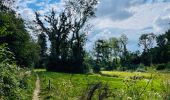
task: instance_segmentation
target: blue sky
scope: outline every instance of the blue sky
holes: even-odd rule
[[[152,32],[156,34],[160,34],[163,33],[169,29],[167,28],[170,28],[169,22],[170,24],[170,0],[100,0],[100,2],[97,9],[96,14],[97,17],[90,20],[90,22],[93,27],[89,34],[88,35],[88,40],[86,45],[86,49],[91,50],[94,42],[95,41],[100,38],[105,39],[107,39],[111,37],[120,37],[121,34],[126,34],[129,39],[128,44],[128,49],[132,51],[138,50],[139,48],[137,44],[138,44],[138,39],[140,35],[144,33],[148,33]],[[48,12],[53,7],[56,11],[60,12],[61,9],[64,2],[64,0],[20,0],[16,3],[19,7],[18,11],[24,19],[28,20],[32,20],[35,18],[34,11],[38,11],[42,14],[44,14]]]

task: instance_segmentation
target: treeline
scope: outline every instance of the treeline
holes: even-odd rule
[[[86,35],[88,31],[89,25],[88,27],[88,22],[90,18],[95,17],[95,12],[97,3],[97,0],[91,0],[87,1],[81,0],[71,0],[66,2],[63,10],[58,14],[52,9],[50,13],[46,15],[41,15],[37,12],[35,12],[36,17],[35,24],[38,27],[33,27],[32,29],[37,31],[39,34],[38,42],[41,49],[39,66],[45,68],[50,71],[56,71],[76,73],[84,73],[89,72],[92,68],[94,72],[98,72],[101,70],[132,70],[141,69],[145,70],[147,68],[144,66],[154,66],[158,69],[163,69],[169,67],[169,63],[170,59],[168,55],[169,55],[169,31],[164,34],[156,36],[155,34],[151,33],[141,35],[139,39],[138,45],[143,48],[143,52],[139,51],[132,52],[127,49],[128,40],[127,36],[123,34],[120,38],[113,37],[108,40],[99,39],[95,43],[93,51],[90,53],[86,52],[84,46],[87,39]],[[50,46],[48,55],[46,52],[47,50],[47,42],[50,42],[51,46]],[[43,17],[45,21],[41,21]]]
[[[95,43],[94,48],[91,54],[87,56],[86,62],[91,64],[89,65],[95,70],[93,71],[99,72],[101,69],[106,70],[135,70],[139,69],[144,71],[147,68],[144,66],[149,66],[154,67],[158,70],[164,69],[167,68],[169,69],[170,67],[170,30],[168,30],[165,34],[157,35],[157,36],[154,34],[153,33],[143,34],[140,36],[139,41],[138,43],[139,47],[143,48],[143,50],[141,53],[139,50],[134,52],[127,50],[128,39],[126,35],[124,34],[119,38],[117,38],[113,37],[107,40],[101,39],[97,40]]]
[[[24,69],[22,68],[25,67],[34,67],[36,62],[38,61],[38,53],[39,47],[37,43],[32,40],[28,32],[26,31],[24,21],[20,16],[16,16],[16,12],[12,9],[12,6],[15,1],[13,0],[1,0],[0,3],[0,71],[0,99],[3,100],[10,100],[27,99],[31,99],[32,93],[32,84],[28,84],[28,81],[30,77],[31,72]]]

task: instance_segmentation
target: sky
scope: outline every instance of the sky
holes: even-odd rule
[[[108,39],[112,37],[116,37],[119,38],[122,34],[126,34],[128,38],[128,44],[127,46],[128,50],[133,51],[139,50],[138,44],[138,40],[141,34],[148,33],[161,34],[168,30],[170,27],[169,22],[170,24],[170,0],[99,0],[99,3],[96,12],[96,17],[92,19],[88,22],[93,26],[89,34],[88,35],[88,39],[85,48],[88,50],[92,50],[94,42],[98,39]],[[64,0],[18,0],[16,4],[18,5],[19,9],[17,10],[21,15],[24,19],[29,21],[34,20],[35,17],[34,12],[37,11],[41,14],[45,14],[53,8],[54,9],[59,12],[60,12],[62,7],[64,3]]]

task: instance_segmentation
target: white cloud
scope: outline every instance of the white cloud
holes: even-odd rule
[[[138,45],[137,44],[139,36],[144,33],[148,33],[153,32],[157,34],[164,32],[169,28],[170,16],[169,11],[170,13],[170,2],[166,2],[170,0],[125,0],[125,2],[121,0],[107,0],[104,1],[101,1],[101,4],[98,9],[97,14],[98,16],[91,22],[95,25],[94,30],[94,32],[90,34],[89,39],[90,37],[91,43],[89,44],[93,44],[96,39],[96,37],[119,37],[121,33],[125,33],[128,37],[129,39],[129,43],[128,47],[132,50],[137,50]],[[101,30],[105,30],[110,31],[107,33],[103,33],[98,31],[103,31]],[[120,13],[125,11],[127,15]],[[124,18],[121,17],[124,16]]]
[[[140,30],[145,28],[153,26],[155,19],[162,14],[163,11],[164,13],[165,8],[170,5],[170,3],[162,3],[158,4],[147,4],[139,6],[131,6],[133,7],[129,8],[129,12],[133,12],[134,14],[130,17],[126,19],[122,20],[115,20],[109,17],[104,17],[104,18],[99,16],[94,22],[95,22],[96,27],[101,28],[111,28],[128,29],[136,29]]]
[[[29,8],[26,8],[24,9],[19,12],[23,18],[29,20],[33,20],[35,17],[34,11],[33,10]]]

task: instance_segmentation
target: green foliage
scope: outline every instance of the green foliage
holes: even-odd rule
[[[94,52],[95,62],[96,64],[94,66],[94,71],[98,72],[98,70],[99,72],[101,68],[103,68],[107,69],[109,67],[109,63],[108,63],[111,59],[110,60],[110,55],[111,53],[108,41],[104,40],[100,40],[100,39],[95,42]]]
[[[130,66],[131,61],[132,57],[128,51],[127,50],[127,46],[126,48],[128,40],[127,36],[123,34],[120,38],[117,38],[113,37],[108,40],[104,40],[100,39],[95,42],[94,48],[93,53],[94,51],[94,59],[100,68],[104,69],[105,70],[111,70],[116,69],[121,66]]]
[[[34,88],[34,84],[35,77],[34,79],[34,75],[35,74],[31,75],[31,72],[20,68],[16,65],[14,57],[14,55],[9,49],[6,44],[1,44],[3,45],[0,45],[0,78],[0,99],[5,100],[10,100],[27,99],[31,99],[32,97],[32,93]]]
[[[37,63],[39,51],[39,48],[38,48],[36,43],[32,40],[31,39],[29,34],[26,30],[24,25],[24,21],[19,17],[16,17],[14,13],[8,12],[0,12],[0,19],[2,20],[2,24],[0,26],[0,44],[7,44],[7,46],[10,50],[15,55],[15,59],[18,65],[26,67],[34,65],[33,63]]]
[[[146,72],[146,66],[143,65],[145,64],[139,64],[139,65],[136,71],[141,72]]]
[[[9,52],[9,50],[6,46],[8,45],[6,44],[1,44],[0,47],[0,62],[5,63],[7,62],[13,64],[14,62],[14,58],[15,60],[14,55],[10,50]]]
[[[17,76],[18,76],[18,74],[16,66],[12,65],[10,65],[7,63],[0,63],[0,71],[1,69],[0,76],[0,82],[1,80],[0,89],[1,90],[0,97],[2,99],[17,99],[19,96],[19,92],[20,94],[19,89],[20,91],[19,87],[19,83],[18,80],[19,80]]]
[[[39,56],[40,49],[39,45],[33,41],[31,42],[32,41],[28,42],[29,43],[25,44],[25,48],[24,46],[23,51],[20,52],[24,55],[20,56],[23,57],[24,61],[23,59],[22,66],[24,65],[24,67],[31,67],[32,68],[40,66],[39,65],[40,54]]]
[[[157,64],[156,66],[156,70],[164,70],[166,68],[165,64]]]
[[[93,72],[95,73],[99,73],[101,70],[101,65],[99,64],[95,64],[93,67]]]
[[[143,47],[144,52],[148,52],[149,49],[153,47],[153,44],[155,39],[155,35],[152,33],[148,33],[150,34],[142,34],[139,39],[139,46]]]
[[[169,61],[166,65],[166,68],[169,69],[170,69],[170,63]]]
[[[40,33],[42,34],[39,34],[38,39],[38,43],[40,47],[40,57],[39,66],[36,67],[45,68],[46,66],[46,64],[47,60],[46,62],[47,58],[47,52],[46,54],[47,50],[47,47],[46,42],[47,44],[46,35],[44,33]]]
[[[10,64],[8,63],[11,63],[13,59],[13,53],[9,51],[5,44],[2,45],[0,45],[0,71],[1,69],[0,74],[0,99],[17,99],[19,91],[19,89],[18,85],[19,85],[18,79],[17,75],[18,76],[16,64],[15,66],[14,63]]]
[[[152,55],[152,59],[154,64],[158,64],[165,63],[165,64],[169,62],[170,60],[170,55],[169,57],[170,53],[170,49],[169,46],[170,48],[169,44],[170,38],[169,40],[170,35],[169,37],[170,33],[170,30],[169,30],[163,34],[158,35],[156,39],[157,40],[156,43],[157,41],[157,46],[150,50],[150,54],[148,52],[148,56],[149,55]]]
[[[82,73],[86,71],[87,70],[85,66],[83,65],[85,54],[84,46],[86,41],[86,35],[88,27],[86,24],[89,19],[95,16],[95,13],[97,2],[98,4],[97,0],[85,0],[87,1],[81,0],[70,0],[66,2],[64,10],[57,16],[58,14],[53,10],[48,14],[50,15],[45,15],[45,19],[46,23],[43,22],[40,18],[40,14],[37,12],[35,13],[36,17],[36,23],[40,28],[41,32],[45,33],[48,37],[51,44],[50,51],[50,55],[47,66],[47,70],[57,71],[66,72]],[[49,25],[49,27],[45,27],[47,22]],[[71,13],[75,13],[76,14],[71,14]]]

